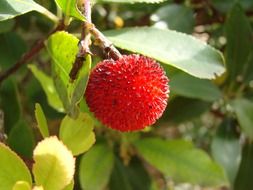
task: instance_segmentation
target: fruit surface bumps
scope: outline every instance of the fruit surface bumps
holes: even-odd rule
[[[116,61],[111,59],[105,60],[97,64],[91,73],[85,94],[86,101],[90,109],[101,122],[108,127],[121,131],[133,131],[142,129],[147,126],[154,124],[158,118],[160,118],[167,105],[167,100],[169,96],[169,92],[168,79],[162,67],[153,59],[140,55],[133,54],[131,55],[125,55]]]

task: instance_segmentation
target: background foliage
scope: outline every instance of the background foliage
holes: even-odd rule
[[[74,189],[96,190],[107,189],[113,190],[200,189],[224,189],[247,190],[253,189],[253,35],[252,31],[253,19],[253,0],[93,0],[92,19],[97,28],[125,54],[132,52],[143,54],[158,60],[165,69],[170,81],[171,92],[167,109],[161,119],[153,126],[135,133],[122,133],[106,128],[90,113],[83,97],[90,70],[94,65],[106,56],[97,46],[91,46],[93,56],[87,56],[76,80],[71,84],[69,74],[77,53],[81,30],[81,22],[86,19],[77,8],[76,2],[72,0],[57,0],[53,1],[39,0],[0,0],[0,76],[22,58],[22,55],[37,44],[42,50],[14,73],[0,83],[0,140],[5,143],[0,143],[0,190],[42,189],[46,190],[61,189],[69,190]],[[61,20],[65,21],[64,31],[60,31]]]

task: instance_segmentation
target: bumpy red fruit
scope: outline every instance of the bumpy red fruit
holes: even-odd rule
[[[143,129],[146,126],[152,125],[163,113],[167,105],[167,101],[169,94],[168,78],[167,78],[163,69],[155,60],[144,56],[132,54],[134,55],[130,55],[124,56],[118,60],[105,60],[101,62],[92,70],[85,94],[86,100],[91,112],[93,112],[95,115],[102,123],[111,128],[122,131],[131,131]]]

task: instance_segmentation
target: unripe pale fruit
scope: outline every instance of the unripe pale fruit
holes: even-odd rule
[[[107,126],[114,129],[126,132],[127,131],[133,131],[142,129],[147,126],[154,124],[158,118],[160,118],[167,105],[167,100],[169,96],[169,92],[168,79],[162,67],[153,59],[139,55],[134,54],[130,55],[125,55],[121,58],[117,60],[105,60],[97,64],[97,65],[91,72],[85,95],[86,101],[90,109],[101,122]]]

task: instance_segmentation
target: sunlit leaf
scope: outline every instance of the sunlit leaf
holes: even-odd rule
[[[73,178],[75,165],[75,160],[71,153],[61,141],[60,141],[55,137],[50,137],[43,140],[43,141],[39,142],[34,151],[34,160],[35,162],[33,166],[33,172],[36,184],[39,186],[43,186],[44,190],[62,189],[66,187],[70,183]]]
[[[77,0],[55,0],[55,1],[57,4],[63,11],[67,16],[71,16],[76,18],[80,20],[85,20],[84,16],[81,13],[78,9],[77,6]]]
[[[35,116],[37,121],[38,127],[43,137],[45,138],[49,136],[48,126],[47,125],[47,121],[43,111],[40,105],[41,104],[36,103],[35,106]]]
[[[74,180],[72,180],[71,183],[66,186],[63,190],[73,190],[74,188]]]
[[[74,36],[66,32],[57,32],[50,37],[47,43],[47,48],[50,55],[53,61],[53,76],[57,91],[64,105],[65,109],[70,116],[76,117],[78,114],[77,108],[77,104],[80,102],[83,97],[85,90],[91,65],[91,58],[89,55],[87,56],[83,66],[79,72],[77,78],[74,82],[70,82],[71,80],[69,76],[72,67],[78,52],[78,39]]]
[[[56,22],[58,20],[56,16],[55,16],[50,12],[46,9],[38,4],[32,0],[1,0],[0,3],[0,21],[13,18],[20,15],[27,13],[27,12],[36,11],[46,16],[50,19]]]
[[[53,107],[55,109],[60,112],[63,112],[64,110],[62,103],[56,90],[53,82],[52,78],[51,78],[43,72],[38,69],[35,65],[29,65],[28,68],[32,71],[33,75],[37,78],[41,85],[43,89],[46,94],[49,105]]]
[[[77,119],[73,119],[68,116],[65,116],[65,117],[62,121],[59,134],[60,138],[67,147],[72,151],[73,155],[77,155],[83,153],[89,149],[95,142],[95,135],[93,131],[94,123],[92,119],[88,114],[84,113],[80,113]]]
[[[42,186],[37,186],[33,187],[33,189],[31,190],[44,190]]]
[[[196,39],[192,36],[181,33],[175,31],[159,29],[150,27],[139,27],[134,28],[127,28],[119,30],[113,30],[105,32],[105,35],[117,46],[123,49],[138,53],[154,58],[163,63],[168,64],[181,70],[189,74],[199,78],[212,79],[222,74],[225,70],[224,65],[224,61],[223,57],[221,53],[210,46],[201,41]]]
[[[28,168],[26,166],[24,162],[11,150],[5,145],[1,143],[0,144],[0,170],[0,189],[11,189],[15,185],[17,181],[23,181],[27,182],[31,187],[32,184],[32,180],[31,175]]]
[[[31,187],[29,183],[25,181],[17,181],[13,187],[12,186],[12,190],[31,190]]]

